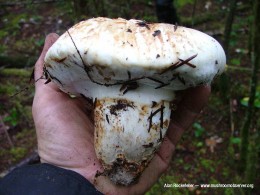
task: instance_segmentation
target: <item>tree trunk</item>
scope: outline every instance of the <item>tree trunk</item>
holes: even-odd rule
[[[223,47],[226,54],[227,60],[227,64],[229,61],[229,51],[230,35],[232,31],[232,26],[236,9],[237,1],[238,0],[231,0],[229,7],[229,11],[227,17],[225,26],[224,37]],[[219,83],[220,92],[223,103],[227,103],[227,105],[230,101],[229,102],[230,96],[230,87],[229,82],[230,84],[229,77],[226,72],[220,76]]]
[[[229,13],[228,13],[225,26],[224,39],[223,47],[226,53],[226,55],[229,62],[229,49],[230,37],[232,29],[232,28],[234,17],[236,10],[237,0],[231,0],[229,8]]]
[[[259,173],[258,162],[259,157],[260,159],[260,153],[259,155],[260,149],[260,130],[259,132],[260,125],[260,121],[258,127],[257,125],[258,132],[250,139],[248,151],[246,168],[245,171],[245,179],[246,183],[250,184],[254,184],[255,181],[257,177],[257,173]],[[247,194],[252,194],[252,190],[251,188],[247,188]],[[259,188],[260,187],[255,184],[255,188]]]
[[[250,89],[250,95],[247,109],[246,116],[243,126],[241,130],[241,137],[240,158],[240,171],[244,172],[246,168],[246,166],[250,166],[249,163],[252,163],[247,161],[249,144],[249,131],[251,126],[251,122],[254,115],[254,103],[255,99],[257,82],[258,78],[257,77],[257,73],[259,69],[260,63],[260,45],[259,47],[260,39],[260,4],[258,0],[254,0],[254,19],[252,27],[252,40],[251,38],[252,44],[252,51],[251,56],[253,69],[251,78]],[[259,143],[255,144],[259,146]],[[254,149],[251,150],[254,151]]]

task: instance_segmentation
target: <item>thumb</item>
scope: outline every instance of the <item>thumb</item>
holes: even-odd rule
[[[37,79],[41,78],[41,77],[43,74],[44,59],[46,54],[48,50],[58,38],[59,37],[58,35],[54,33],[51,33],[46,36],[46,37],[44,46],[41,54],[35,65],[34,72],[34,77],[35,81],[37,81]],[[36,82],[36,86],[37,88],[38,83],[43,83],[39,80],[40,81]]]

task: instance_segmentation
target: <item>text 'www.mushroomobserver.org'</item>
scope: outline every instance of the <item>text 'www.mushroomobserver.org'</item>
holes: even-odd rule
[[[165,183],[164,186],[166,188],[198,188],[196,187],[205,188],[249,188],[253,189],[254,188],[254,184],[188,184],[184,183],[186,184],[169,183]]]

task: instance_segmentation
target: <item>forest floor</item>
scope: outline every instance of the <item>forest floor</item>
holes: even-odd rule
[[[146,195],[158,194],[244,194],[244,188],[202,188],[198,186],[191,188],[164,188],[164,184],[220,184],[245,183],[243,177],[237,172],[236,165],[239,159],[240,129],[243,123],[249,92],[249,86],[251,65],[248,46],[249,36],[249,23],[252,12],[246,1],[240,1],[238,7],[239,11],[236,15],[230,40],[230,54],[228,67],[226,71],[225,83],[219,78],[212,84],[212,94],[208,104],[194,124],[184,135],[177,147],[169,169]],[[31,107],[34,94],[34,86],[29,81],[33,66],[41,51],[46,35],[51,32],[61,34],[77,21],[72,4],[67,1],[40,3],[27,3],[30,1],[19,1],[23,4],[7,3],[0,0],[0,4],[5,4],[0,12],[0,102],[0,177],[4,175],[10,168],[35,153],[37,146],[36,138],[31,111]],[[195,8],[194,21],[191,17],[193,8],[192,0],[186,0],[176,5],[183,24],[190,26],[194,22],[193,28],[203,31],[213,36],[222,43],[225,25],[225,13],[228,6],[222,1],[198,1]],[[135,18],[153,22],[157,21],[154,2],[145,0],[133,1],[106,1],[105,11],[99,7],[88,8],[88,15],[79,17],[86,18],[101,16]],[[260,178],[259,174],[252,194],[260,193]],[[252,121],[257,124],[257,116]],[[260,101],[260,85],[258,90]],[[258,104],[255,109],[259,109]]]

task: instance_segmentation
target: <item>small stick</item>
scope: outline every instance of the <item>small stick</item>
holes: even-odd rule
[[[160,75],[165,73],[166,72],[170,70],[176,69],[176,65],[177,67],[180,62],[179,61],[175,63],[164,70],[160,73]]]
[[[178,68],[182,66],[183,65],[187,65],[193,68],[196,68],[196,66],[188,62],[195,58],[198,54],[196,54],[192,56],[185,60],[179,59],[180,60],[171,66],[167,68],[160,73],[160,75],[170,70],[173,70]]]
[[[163,121],[164,115],[164,111],[163,111],[165,107],[162,105],[161,106],[161,112],[160,123],[160,127],[162,130],[163,126]]]
[[[163,105],[162,106],[155,111],[156,112],[151,112],[150,116],[148,117],[149,123],[148,133],[149,133],[152,125],[152,118],[159,112],[165,108]]]
[[[106,119],[108,123],[109,124],[110,124],[109,119],[107,113],[106,115]]]
[[[184,84],[182,85],[186,85],[185,79],[179,75],[177,75],[178,80],[182,83]]]
[[[144,21],[139,22],[137,23],[139,26],[147,28],[149,31],[150,29],[150,28],[146,22]]]
[[[153,34],[152,34],[154,37],[160,35],[161,33],[161,31],[159,30],[155,30]]]
[[[35,68],[33,68],[33,69],[30,76],[29,81],[30,84],[34,79],[34,72]]]
[[[76,46],[76,45],[73,39],[72,38],[72,37],[68,30],[67,31],[67,32],[70,37],[72,41],[74,46],[75,46],[77,52],[80,57],[82,62],[84,66],[86,71],[90,71],[90,68],[86,66],[82,57],[77,47]]]
[[[165,83],[161,85],[160,85],[154,89],[158,89],[164,87],[168,85],[170,85],[170,83]]]
[[[127,71],[129,81],[130,79],[131,81],[131,72],[129,71]]]
[[[125,83],[121,86],[120,91],[123,91],[123,94],[127,93],[129,90],[133,90],[138,88],[139,86],[137,82],[132,82],[128,83]]]
[[[150,77],[146,77],[149,79],[158,83],[163,84],[165,83],[157,79]]]
[[[1,115],[0,118],[0,127],[2,127],[2,130],[3,128],[5,134],[6,134],[7,139],[11,147],[14,147],[14,145],[10,137],[6,127],[3,121]]]
[[[177,30],[178,26],[177,22],[174,26],[174,32]]]

